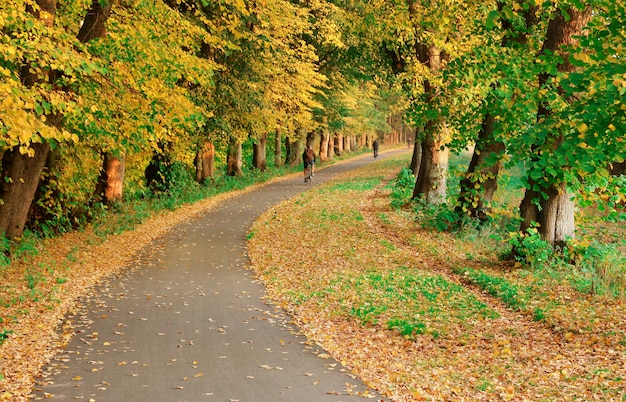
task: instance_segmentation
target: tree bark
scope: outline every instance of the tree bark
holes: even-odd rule
[[[100,173],[96,189],[96,193],[98,197],[98,201],[102,202],[107,205],[120,201],[122,199],[123,191],[124,173],[125,175],[124,157],[117,157],[113,156],[109,153],[103,153],[103,167]]]
[[[199,183],[202,183],[214,177],[215,149],[214,145],[210,140],[205,140],[201,147],[197,151],[194,163],[196,172],[195,180]]]
[[[345,152],[349,152],[352,150],[350,146],[350,137],[345,135],[341,138],[343,139],[343,151]]]
[[[445,146],[449,135],[449,130],[440,119],[428,121],[424,127],[424,138],[421,142],[422,146],[421,162],[412,198],[423,196],[428,203],[439,204],[446,202],[447,176],[449,149]],[[420,61],[435,73],[440,69],[442,53],[435,45],[428,46],[417,44],[416,49]],[[435,89],[428,80],[424,80],[424,89],[427,101],[430,104],[436,95]]]
[[[77,38],[80,42],[85,43],[95,38],[101,38],[106,36],[106,23],[115,0],[108,0],[105,6],[102,6],[100,0],[92,0],[90,8],[85,16],[83,24],[80,29]]]
[[[328,131],[329,130],[325,128],[321,131],[320,139],[319,156],[320,161],[324,161],[328,160],[329,138]]]
[[[327,132],[328,136],[327,147],[326,153],[327,159],[328,160],[332,159],[334,156],[334,140],[333,136],[330,132]]]
[[[280,167],[283,166],[282,151],[282,138],[281,130],[280,128],[276,128],[275,133],[275,163],[276,167]]]
[[[614,162],[610,164],[609,169],[609,173],[613,176],[626,175],[626,161],[621,161],[623,162]]]
[[[410,164],[410,168],[413,174],[417,177],[419,172],[420,167],[422,158],[422,144],[418,140],[418,138],[421,138],[419,134],[420,128],[416,128],[415,133],[415,137],[414,135],[415,140],[413,144],[413,150],[412,159]]]
[[[228,146],[227,159],[227,176],[242,176],[243,174],[242,168],[243,164],[242,160],[242,144],[238,141],[232,138]]]
[[[417,176],[416,183],[413,194],[413,198],[423,196],[428,204],[441,204],[446,202],[447,180],[447,176],[449,153],[449,148],[445,147],[445,141],[437,136],[428,134],[421,144],[422,154],[419,172]],[[438,129],[435,127],[428,127],[434,123],[429,123],[426,128],[426,132]]]
[[[302,160],[301,156],[301,152],[300,141],[297,140],[292,142],[288,137],[285,140],[285,144],[287,151],[286,165],[293,167],[300,164]]]
[[[334,155],[339,156],[343,155],[344,150],[343,143],[344,145],[343,134],[339,133],[338,133],[337,133],[334,138]]]
[[[257,140],[253,142],[253,166],[257,169],[261,171],[266,171],[267,169],[266,151],[267,139],[268,138],[267,134],[263,134],[265,135],[260,136]]]
[[[542,181],[537,182],[529,180],[530,187],[526,189],[524,198],[519,206],[522,219],[520,230],[524,234],[536,222],[542,239],[554,246],[560,246],[575,235],[574,204],[573,195],[567,189],[564,183],[550,183]],[[563,46],[576,45],[576,36],[583,34],[583,29],[591,17],[591,11],[589,7],[581,11],[571,7],[566,10],[557,10],[555,15],[548,25],[546,37],[542,49],[542,53],[560,54],[562,62],[557,65],[559,72],[571,72],[575,67],[570,64],[568,55],[561,50]],[[555,133],[545,138],[543,142],[534,146],[532,150],[531,160],[537,160],[542,153],[552,152],[563,143],[563,134]],[[540,122],[552,114],[550,107],[547,102],[540,102],[536,119]],[[539,84],[542,88],[551,77],[550,73],[546,72],[539,75]],[[566,165],[561,169],[568,169]]]
[[[19,148],[14,148],[4,153],[2,160],[2,175],[0,185],[0,220],[0,228],[8,238],[16,238],[22,235],[29,210],[37,188],[50,148],[49,143],[35,143],[30,146],[35,152],[31,156],[19,153]]]

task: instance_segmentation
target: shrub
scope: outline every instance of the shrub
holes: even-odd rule
[[[404,167],[397,175],[391,194],[391,203],[392,207],[398,209],[410,202],[415,184],[416,179],[410,168]]]
[[[538,269],[543,268],[556,261],[556,253],[552,246],[547,242],[542,239],[537,229],[533,227],[528,229],[526,234],[519,232],[513,233],[509,242],[515,252],[515,257],[516,261],[520,262],[532,269]]]
[[[626,258],[619,251],[615,245],[607,244],[602,244],[594,241],[588,244],[573,245],[571,249],[568,253],[575,264],[575,268],[573,272],[573,285],[579,292],[605,295],[616,297],[622,297],[626,296]]]

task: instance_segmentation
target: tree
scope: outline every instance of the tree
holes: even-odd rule
[[[457,209],[472,217],[477,217],[484,221],[487,217],[487,209],[498,186],[498,180],[506,148],[504,134],[519,131],[520,126],[519,121],[524,119],[529,115],[523,109],[534,103],[532,100],[512,103],[511,98],[520,98],[520,93],[529,93],[518,89],[530,84],[531,76],[520,73],[524,65],[530,65],[533,60],[525,60],[537,52],[528,45],[529,37],[537,25],[537,10],[534,3],[523,2],[511,4],[498,0],[496,10],[489,14],[487,20],[488,30],[497,24],[494,19],[499,18],[501,24],[499,33],[492,40],[492,35],[487,35],[484,41],[479,42],[480,48],[469,54],[467,67],[460,62],[462,73],[457,82],[451,84],[462,88],[474,81],[481,81],[486,91],[480,98],[483,107],[473,108],[469,113],[461,111],[458,115],[458,132],[465,133],[473,132],[467,123],[475,120],[471,113],[478,113],[481,120],[475,140],[475,146],[469,166],[460,183],[460,191]],[[483,66],[483,74],[475,70],[476,57]],[[512,90],[519,90],[512,97]],[[478,23],[483,25],[485,21],[481,19]],[[493,45],[493,50],[484,50]]]
[[[97,183],[95,192],[99,200],[107,204],[120,200],[123,192],[124,170],[125,172],[123,155],[117,156],[110,152],[105,151],[102,156],[103,163]],[[97,38],[103,38],[106,34],[106,22],[109,16],[114,2],[110,0],[102,5],[99,0],[92,0],[91,5],[85,17],[84,22],[80,29],[77,37],[80,42],[84,43]]]
[[[436,99],[438,95],[437,83],[443,67],[449,56],[434,40],[441,43],[447,40],[447,34],[441,31],[431,38],[430,25],[424,19],[426,7],[430,11],[433,7],[432,3],[419,4],[412,0],[407,0],[408,12],[415,31],[415,38],[414,47],[417,59],[421,66],[423,92],[419,99],[423,112],[418,112],[419,124],[423,126],[421,146],[421,161],[412,198],[423,197],[429,203],[437,204],[446,203],[447,177],[449,150],[447,146],[450,135],[449,129],[443,115],[437,111]]]
[[[203,144],[199,147],[196,156],[194,163],[195,166],[196,176],[195,178],[196,182],[201,183],[209,179],[214,177],[214,173],[215,167],[214,168],[215,158],[215,148],[212,142],[208,140],[204,140]]]
[[[581,34],[592,15],[590,7],[580,8],[570,5],[567,9],[555,9],[553,17],[549,22],[541,53],[547,63],[546,68],[538,75],[538,83],[544,95],[540,100],[537,115],[538,120],[536,141],[531,145],[530,167],[528,174],[528,186],[520,206],[522,220],[520,231],[524,233],[536,224],[542,238],[553,245],[562,245],[575,234],[574,211],[574,195],[568,187],[566,177],[570,172],[571,164],[564,160],[559,169],[546,159],[547,155],[558,160],[563,154],[557,151],[566,144],[565,133],[553,120],[557,107],[566,107],[570,101],[556,78],[559,73],[566,74],[574,71],[575,67],[570,60],[569,47],[577,44],[577,36]]]
[[[24,229],[25,222],[50,150],[50,140],[58,135],[61,130],[62,115],[60,111],[52,112],[50,103],[36,95],[37,88],[55,84],[51,70],[40,68],[34,58],[30,59],[30,55],[25,54],[24,60],[15,60],[24,63],[20,68],[19,76],[15,75],[11,78],[19,78],[21,81],[16,90],[22,92],[23,97],[35,103],[34,117],[21,102],[15,105],[19,108],[13,116],[1,115],[2,125],[0,132],[5,135],[5,144],[9,145],[2,155],[2,166],[0,190],[0,228],[7,237],[14,238],[21,236]],[[54,27],[56,8],[56,0],[37,0],[36,2],[26,4],[25,10],[38,21],[30,26],[45,32]],[[30,18],[20,14],[22,25],[12,32],[23,30],[27,31]],[[12,136],[12,131],[16,131],[17,138]],[[38,24],[44,26],[39,29]],[[13,106],[7,110],[14,110]],[[24,127],[19,128],[21,122]]]
[[[242,167],[242,145],[234,136],[228,146],[227,157],[227,172],[228,176],[240,176],[243,174]]]

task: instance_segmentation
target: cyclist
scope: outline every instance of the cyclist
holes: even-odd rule
[[[304,168],[304,173],[305,181],[306,181],[307,166],[311,165],[311,176],[313,176],[314,170],[314,164],[316,160],[316,157],[314,152],[311,146],[310,145],[306,145],[305,149],[302,156]]]

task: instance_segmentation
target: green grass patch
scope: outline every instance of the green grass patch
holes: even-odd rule
[[[380,183],[383,178],[379,176],[374,177],[365,177],[355,178],[349,181],[343,181],[334,183],[328,186],[325,186],[323,190],[319,190],[322,193],[340,191],[340,192],[351,191],[368,191],[373,189]]]
[[[448,325],[472,325],[478,320],[498,317],[497,313],[479,300],[462,286],[449,280],[442,276],[429,274],[415,269],[401,267],[391,271],[379,272],[373,270],[360,276],[341,279],[340,290],[343,309],[348,315],[357,319],[364,325],[382,323],[389,329],[393,329],[410,339],[422,334],[429,334],[434,337],[446,334]]]
[[[482,271],[469,268],[464,269],[465,277],[472,283],[477,285],[492,295],[503,301],[508,306],[518,310],[522,310],[526,307],[527,302],[521,293],[518,286],[501,277],[492,276]]]

